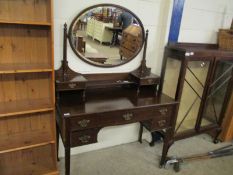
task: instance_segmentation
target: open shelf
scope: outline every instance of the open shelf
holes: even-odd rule
[[[43,72],[51,72],[54,70],[47,64],[0,64],[0,74],[4,74],[19,73],[26,73]]]
[[[41,130],[41,131],[32,132],[28,132],[24,133],[16,134],[10,137],[8,136],[4,136],[0,138],[0,154],[10,152],[22,150],[32,148],[46,145],[50,144],[55,143],[55,140],[54,142],[50,132]]]
[[[0,120],[0,154],[16,151],[32,148],[50,144],[55,143],[54,139],[54,135],[52,133],[53,128],[54,128],[53,124],[53,120],[52,115],[53,117],[53,112],[44,112],[40,113],[23,115],[20,117],[16,116],[9,118],[4,118]]]
[[[20,21],[25,23],[27,21],[32,21],[42,23],[47,23],[52,20],[51,19],[51,11],[50,13],[51,5],[51,1],[49,0],[0,0],[0,20],[7,21]]]
[[[56,167],[54,159],[52,158],[53,156],[51,145],[48,145],[44,146],[34,148],[4,154],[0,154],[0,159],[1,175],[16,175],[14,174],[21,175],[37,175],[54,174],[55,171],[56,173]]]
[[[0,102],[0,118],[12,116],[17,115],[27,114],[41,112],[52,111],[53,109],[53,107],[51,103],[48,99],[35,99],[31,100],[19,100],[11,102]]]
[[[2,24],[0,28],[0,64],[4,70],[9,70],[11,71],[15,69],[26,69],[30,69],[30,64],[32,69],[37,63],[38,69],[42,67],[43,68],[52,68],[51,53],[50,45],[51,43],[51,33],[50,28],[40,26],[22,25]],[[8,69],[5,65],[11,65]],[[27,68],[27,64],[29,67]],[[19,65],[17,66],[14,65]]]
[[[30,25],[45,26],[51,26],[51,23],[47,22],[41,22],[37,21],[39,22],[31,21],[13,21],[1,20],[0,18],[0,24],[11,24],[26,25]]]
[[[28,73],[16,74],[10,74],[0,75],[0,118],[10,116],[24,114],[39,112],[47,111],[51,111],[54,107],[51,101],[52,100],[51,95],[51,89],[52,85],[51,78],[51,73],[34,73],[26,74]]]

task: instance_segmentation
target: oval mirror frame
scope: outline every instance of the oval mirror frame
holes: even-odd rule
[[[113,4],[103,3],[105,4],[99,4],[91,6],[83,10],[73,19],[69,28],[68,35],[68,39],[71,47],[73,51],[79,58],[85,62],[94,66],[99,67],[110,68],[120,66],[125,64],[131,61],[139,54],[143,47],[145,39],[145,32],[144,27],[141,21],[137,16],[137,15],[128,9],[119,5]],[[72,30],[74,25],[79,17],[80,17],[86,12],[92,9],[99,7],[110,7],[108,6],[112,7],[111,6],[125,11],[129,13],[136,19],[138,23],[141,28],[142,32],[142,40],[141,45],[134,55],[130,58],[123,62],[115,65],[111,65],[107,64],[108,65],[102,64],[95,64],[94,62],[90,61],[88,61],[88,59],[77,51],[75,48],[75,47],[72,42]]]

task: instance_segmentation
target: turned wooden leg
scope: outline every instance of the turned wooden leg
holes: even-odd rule
[[[60,161],[59,156],[59,129],[57,123],[56,125],[56,136],[57,150],[57,161]]]
[[[171,129],[168,129],[168,131],[166,131],[165,135],[163,136],[165,136],[163,148],[162,155],[160,162],[160,167],[161,167],[165,164],[167,156],[168,151],[170,147],[174,142],[172,133]]]
[[[70,147],[65,147],[65,175],[70,175]]]
[[[143,130],[143,126],[141,122],[140,123],[139,135],[138,140],[141,144],[142,142],[142,138]]]

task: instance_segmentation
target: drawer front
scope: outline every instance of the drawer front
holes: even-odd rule
[[[144,79],[140,80],[140,85],[148,85],[159,84],[160,83],[160,79],[158,78],[147,78],[149,79]]]
[[[135,52],[133,52],[123,47],[120,47],[120,55],[121,55],[126,58],[130,58],[135,55]]]
[[[169,117],[165,117],[163,118],[154,118],[156,119],[141,122],[143,125],[145,127],[151,132],[158,130],[161,130],[166,128],[171,127],[171,118]]]
[[[166,118],[158,118],[157,120],[153,120],[152,123],[152,129],[162,129],[166,128],[170,126],[170,118],[168,117],[164,117]]]
[[[97,137],[99,130],[94,128],[95,129],[81,131],[73,132],[71,134],[70,143],[71,147],[73,147],[95,143],[97,142]]]
[[[135,43],[136,42],[137,43],[141,43],[142,42],[142,38],[141,37],[137,37],[124,33],[123,34],[123,40],[127,40],[128,42]]]
[[[71,129],[73,131],[78,130],[82,130],[90,128],[101,127],[117,125],[132,123],[147,120],[160,118],[159,119],[169,118],[170,115],[172,110],[172,106],[159,106],[157,107],[150,107],[137,109],[123,110],[112,112],[106,112],[95,114],[85,115],[81,117],[74,117],[70,119]]]
[[[75,90],[78,89],[76,90],[81,89],[85,89],[85,83],[75,82],[73,83],[57,83],[56,86],[56,90]]]
[[[121,43],[121,47],[127,48],[128,49],[132,51],[133,52],[139,51],[138,50],[140,47],[140,43],[134,42],[130,42],[126,40],[122,40]]]
[[[164,106],[159,108],[161,109],[158,109],[157,113],[158,117],[156,117],[150,120],[142,122],[143,125],[150,131],[154,131],[164,129],[170,127],[171,127],[171,123],[172,115],[174,110],[173,109],[177,106],[175,105],[170,105],[168,106]]]

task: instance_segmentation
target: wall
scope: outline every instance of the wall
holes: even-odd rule
[[[181,42],[185,42],[208,43],[216,43],[217,41],[217,33],[219,28],[230,28],[231,21],[233,17],[233,0],[186,0],[185,3],[180,33],[179,37],[179,41]]]
[[[166,44],[170,22],[169,22],[172,6],[172,0],[113,0],[109,3],[117,4],[125,7],[134,12],[141,20],[145,29],[149,29],[149,35],[147,55],[147,64],[151,67],[153,72],[159,74],[162,61],[163,49]],[[54,44],[55,52],[55,69],[59,68],[62,57],[63,37],[63,24],[66,23],[69,25],[74,17],[82,10],[87,7],[100,3],[107,3],[110,1],[98,0],[90,0],[86,1],[78,0],[54,0],[55,34],[54,35],[55,40]],[[80,147],[72,149],[71,153],[74,154],[121,144],[123,143],[127,143],[136,141],[138,137],[139,124],[131,124],[129,125],[103,128],[99,133],[98,138],[98,143]],[[68,58],[69,64],[72,69],[80,72],[81,73],[96,73],[119,72],[128,72],[134,70],[139,64],[142,57],[142,52],[134,60],[127,64],[116,68],[99,68],[88,65],[76,57],[75,55],[68,44]],[[150,134],[146,131],[143,135],[144,138],[150,139]],[[60,156],[64,156],[64,148],[60,145]]]

